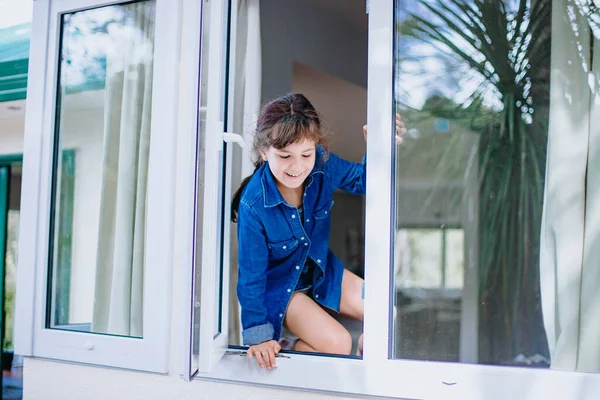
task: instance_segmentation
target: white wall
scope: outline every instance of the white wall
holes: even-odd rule
[[[161,400],[190,399],[259,400],[323,400],[327,399],[342,400],[359,398],[352,396],[343,396],[294,390],[285,390],[272,388],[198,380],[187,382],[175,376],[169,376],[134,372],[52,362],[34,359],[26,359],[24,367],[24,400]]]

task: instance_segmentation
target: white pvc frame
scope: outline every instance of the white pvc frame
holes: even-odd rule
[[[168,371],[170,330],[172,244],[173,234],[175,143],[176,135],[172,135],[176,128],[179,49],[178,20],[180,14],[179,3],[166,0],[156,0],[155,51],[154,75],[161,79],[154,79],[151,129],[152,137],[148,177],[147,234],[144,280],[144,315],[143,338],[132,338],[50,329],[45,327],[48,270],[51,181],[56,107],[57,71],[60,60],[59,55],[60,15],[92,8],[119,4],[125,1],[91,0],[39,0],[34,2],[26,123],[23,177],[22,216],[20,230],[16,333],[16,353],[24,355],[164,373]]]
[[[367,147],[369,160],[366,209],[366,283],[364,360],[304,355],[289,355],[277,359],[278,368],[272,371],[260,370],[254,360],[249,360],[238,352],[228,352],[210,372],[198,374],[198,378],[322,392],[405,398],[509,399],[516,398],[538,399],[559,398],[600,399],[600,374],[593,374],[548,370],[392,359],[389,346],[392,329],[389,291],[381,288],[392,288],[391,257],[392,208],[390,204],[392,197],[393,152],[392,148],[393,116],[393,76],[394,0],[371,0],[369,12],[368,126],[369,132]]]

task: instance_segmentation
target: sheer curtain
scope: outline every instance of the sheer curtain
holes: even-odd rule
[[[234,130],[244,136],[245,145],[242,151],[239,169],[241,173],[240,180],[249,175],[254,171],[251,155],[253,137],[261,104],[261,80],[262,74],[260,24],[260,0],[238,0],[238,19],[236,29],[236,61],[235,70],[236,84],[234,98]],[[231,344],[241,344],[241,329],[240,311],[236,291],[238,270],[237,265],[237,232],[234,225],[231,234],[231,270],[230,289],[229,336]],[[239,182],[234,183],[233,191],[237,190]]]
[[[550,350],[552,368],[593,372],[600,372],[600,276],[597,266],[600,255],[600,164],[600,127],[598,117],[600,113],[600,98],[598,92],[600,72],[600,45],[598,27],[586,12],[584,2],[577,0],[553,0],[551,74],[551,94],[549,132],[544,211],[542,221],[540,269],[543,314]]]
[[[141,337],[143,333],[143,289],[147,177],[150,139],[151,103],[152,93],[154,24],[154,5],[151,1],[122,5],[125,17],[133,22],[114,35],[118,42],[117,52],[108,56],[105,89],[103,163],[99,231],[96,264],[96,279],[92,330],[96,332]]]

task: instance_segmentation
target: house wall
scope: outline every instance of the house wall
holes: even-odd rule
[[[196,399],[255,400],[321,400],[330,399],[334,400],[357,399],[358,397],[319,393],[295,390],[281,389],[199,380],[187,382],[176,376],[171,376],[143,373],[53,362],[26,358],[24,368],[24,400],[139,400]]]

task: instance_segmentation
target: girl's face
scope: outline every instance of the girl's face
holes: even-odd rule
[[[260,151],[263,160],[268,161],[270,169],[272,173],[279,183],[288,188],[293,189],[299,188],[310,173],[315,165],[316,149],[316,145],[314,141],[306,139],[301,142],[291,144],[282,149],[276,149],[272,146],[265,150]]]

